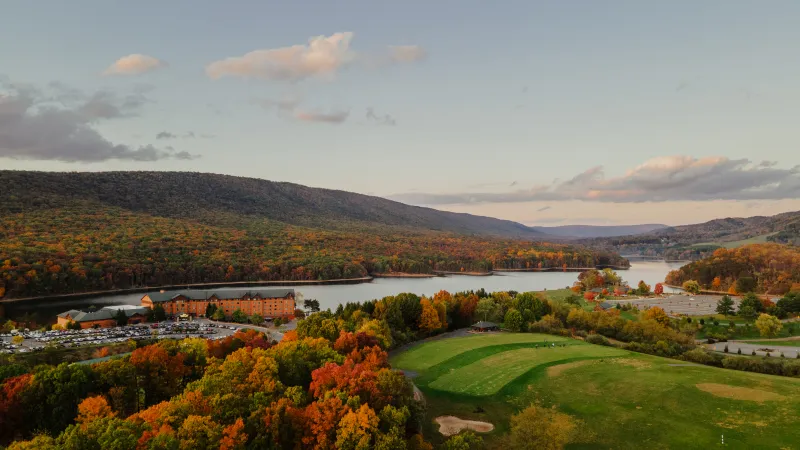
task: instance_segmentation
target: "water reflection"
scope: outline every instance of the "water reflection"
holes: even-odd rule
[[[422,295],[431,295],[440,290],[453,292],[483,288],[490,292],[503,290],[530,291],[560,289],[570,286],[577,278],[578,272],[504,272],[493,276],[477,277],[459,275],[446,277],[424,278],[378,278],[369,283],[350,285],[305,286],[294,288],[306,298],[318,299],[323,309],[329,308],[334,309],[341,303],[365,301],[403,292],[410,292]],[[77,299],[42,302],[30,302],[19,304],[6,304],[6,313],[8,317],[19,317],[24,314],[36,314],[41,321],[54,321],[54,316],[71,308],[85,308],[91,305],[102,306],[121,304],[139,305],[142,293],[133,294],[113,295],[84,299]],[[662,282],[669,271],[680,267],[684,263],[677,262],[671,263],[661,262],[633,262],[630,269],[617,272],[633,287],[641,280],[653,286],[658,282]]]

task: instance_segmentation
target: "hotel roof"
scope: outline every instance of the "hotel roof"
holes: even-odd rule
[[[214,297],[218,299],[236,299],[260,297],[261,298],[286,298],[294,294],[294,289],[254,289],[247,290],[224,289],[220,290],[192,290],[176,291],[158,292],[147,294],[152,301],[158,303],[170,301],[177,297],[182,296],[192,300],[208,300]]]
[[[137,314],[146,315],[148,308],[142,307],[124,307],[108,306],[94,311],[70,310],[60,314],[58,314],[58,317],[65,318],[69,316],[74,322],[80,322],[104,320],[113,319],[117,312],[121,310],[129,317]]]

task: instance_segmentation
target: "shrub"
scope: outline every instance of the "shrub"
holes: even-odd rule
[[[610,346],[610,343],[607,338],[601,335],[597,334],[589,334],[585,339],[585,341],[591,344],[599,345]]]
[[[705,319],[703,318],[702,317],[699,321],[699,322],[701,326],[705,325]]]
[[[702,348],[696,348],[686,352],[681,356],[684,360],[701,364],[707,365],[718,366],[722,366],[722,357],[714,353],[708,351]]]

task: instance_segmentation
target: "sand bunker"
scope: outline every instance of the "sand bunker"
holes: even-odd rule
[[[439,430],[442,435],[447,436],[451,436],[457,434],[463,430],[468,429],[477,432],[484,433],[492,431],[494,429],[494,425],[487,422],[464,420],[454,416],[441,416],[434,419],[440,426]]]
[[[784,396],[773,392],[756,389],[741,387],[712,383],[704,383],[700,384],[695,384],[697,388],[712,395],[720,397],[738,400],[743,400],[759,402],[783,400]]]
[[[560,375],[565,371],[574,368],[582,366],[594,362],[589,360],[585,360],[581,361],[578,361],[562,364],[551,366],[547,368],[547,373],[549,377],[556,377]]]

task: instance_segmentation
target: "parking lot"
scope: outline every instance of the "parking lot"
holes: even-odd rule
[[[80,330],[40,331],[23,331],[16,330],[12,333],[0,334],[0,353],[23,353],[41,351],[46,347],[57,348],[71,348],[92,345],[102,345],[123,342],[128,340],[153,339],[179,339],[189,337],[197,337],[211,339],[220,339],[233,334],[242,327],[224,324],[218,324],[207,322],[163,322],[156,324],[143,324],[109,328],[89,328]],[[22,336],[24,340],[19,346],[12,343],[12,339],[17,335]]]
[[[668,315],[688,315],[692,316],[716,314],[717,302],[723,297],[718,295],[669,295],[671,296],[661,298],[643,299],[625,301],[609,300],[608,302],[612,304],[620,303],[622,305],[629,304],[643,310],[656,306],[662,308]],[[734,304],[734,310],[737,310],[741,299],[737,297],[732,297]]]

